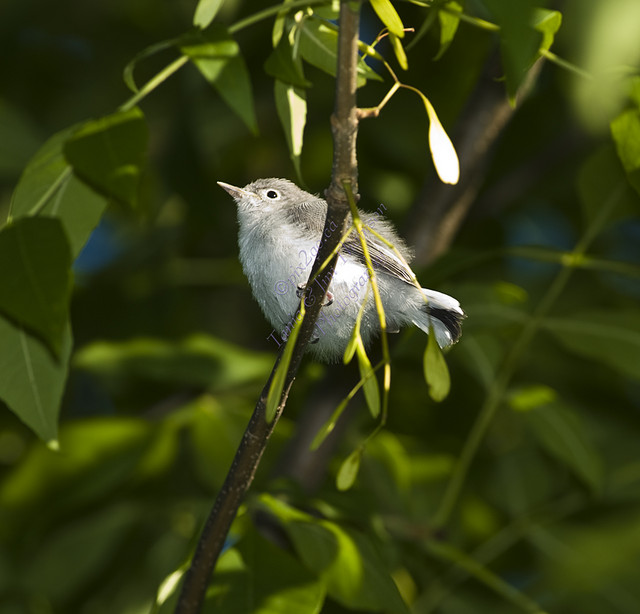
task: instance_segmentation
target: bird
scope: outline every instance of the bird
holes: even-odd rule
[[[319,247],[332,233],[341,231],[333,221],[325,230],[327,203],[321,197],[308,193],[289,180],[280,178],[264,178],[256,180],[241,188],[221,181],[216,182],[232,196],[237,204],[239,257],[253,294],[264,314],[274,328],[270,336],[279,346],[286,341],[299,314],[300,301]],[[375,274],[385,314],[388,332],[398,332],[402,327],[414,325],[429,335],[432,331],[441,349],[455,344],[462,335],[462,321],[467,316],[456,299],[438,291],[416,287],[414,274],[409,265],[413,254],[380,210],[376,212],[360,212],[368,250]],[[351,337],[359,310],[365,300],[359,332],[366,347],[380,332],[380,323],[371,291],[367,266],[359,238],[354,230],[349,235],[340,249],[333,277],[329,280],[326,274],[320,273],[313,281],[307,296],[312,300],[319,297],[323,302],[307,351],[315,358],[324,362],[336,362],[341,360]],[[374,234],[366,230],[367,225],[397,249],[400,257]]]

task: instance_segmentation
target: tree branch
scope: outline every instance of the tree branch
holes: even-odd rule
[[[304,298],[306,310],[286,376],[282,394],[275,417],[269,425],[265,417],[266,401],[273,378],[282,357],[281,351],[258,401],[235,455],[232,464],[204,527],[189,568],[185,576],[175,614],[197,614],[201,610],[210,579],[240,504],[252,481],[269,438],[283,410],[306,348],[311,338],[322,303],[321,297],[310,296],[311,284],[308,283]],[[328,207],[324,231],[330,230],[332,222],[344,231],[349,207],[342,185],[345,180],[350,182],[353,192],[357,194],[357,166],[355,145],[357,133],[356,93],[360,3],[347,0],[341,0],[335,109],[331,124],[334,142],[334,157],[331,183],[326,192]],[[326,232],[327,241],[322,243],[308,279],[313,278],[340,240],[342,233]],[[333,275],[336,261],[336,256],[328,266],[327,274]]]

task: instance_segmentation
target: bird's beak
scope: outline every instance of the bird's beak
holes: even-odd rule
[[[251,197],[255,196],[253,193],[243,189],[224,182],[218,181],[217,184],[225,190],[235,199],[239,199]]]

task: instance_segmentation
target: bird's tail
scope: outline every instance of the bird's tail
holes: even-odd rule
[[[458,301],[452,297],[439,292],[423,288],[423,292],[428,301],[419,307],[412,321],[415,325],[428,334],[431,326],[435,334],[437,342],[441,348],[454,344],[458,341],[462,333],[462,321],[466,316]]]

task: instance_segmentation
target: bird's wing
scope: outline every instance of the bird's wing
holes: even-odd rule
[[[366,243],[371,261],[375,271],[389,275],[411,285],[414,285],[412,271],[398,257],[393,251],[365,230]],[[356,258],[362,265],[366,266],[366,262],[359,237],[355,231],[349,235],[341,249],[342,253]]]

